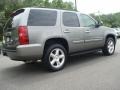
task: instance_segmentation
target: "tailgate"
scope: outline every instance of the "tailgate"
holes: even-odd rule
[[[15,50],[17,45],[18,45],[18,33],[17,28],[9,28],[5,30],[4,35],[4,41],[3,45],[4,43],[4,48],[9,49]]]
[[[22,14],[24,11],[24,9],[20,9],[12,13],[10,19],[7,20],[9,21],[7,21],[3,31],[4,35],[3,33],[4,36],[3,37],[3,48],[8,49],[15,50],[17,45],[19,44],[18,41],[18,29]]]

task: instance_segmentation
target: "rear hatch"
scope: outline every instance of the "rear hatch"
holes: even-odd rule
[[[16,50],[16,46],[19,45],[19,38],[18,31],[20,20],[21,13],[25,12],[24,11],[24,9],[20,9],[11,14],[11,16],[6,23],[6,24],[3,31],[3,48],[7,49]]]

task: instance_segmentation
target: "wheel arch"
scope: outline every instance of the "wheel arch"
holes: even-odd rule
[[[45,50],[48,46],[56,43],[59,44],[63,45],[63,46],[67,51],[68,52],[69,52],[69,48],[68,41],[65,39],[61,37],[56,37],[58,38],[50,38],[45,41],[44,46],[44,52]]]
[[[116,45],[116,36],[112,34],[108,34],[105,39],[105,41],[110,37],[114,39]]]

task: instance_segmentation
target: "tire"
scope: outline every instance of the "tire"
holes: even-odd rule
[[[107,38],[104,46],[102,50],[104,55],[110,56],[108,55],[113,55],[115,51],[115,41],[112,37],[108,37],[110,38]]]
[[[67,52],[65,48],[61,45],[59,44],[53,44],[47,47],[46,48],[44,54],[43,60],[42,61],[44,65],[47,69],[47,70],[51,71],[55,72],[53,71],[58,71],[64,68],[65,64],[67,60]]]
[[[2,52],[3,57],[4,56],[7,56],[7,53],[6,52]]]

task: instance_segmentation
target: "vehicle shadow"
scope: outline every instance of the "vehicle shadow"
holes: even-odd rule
[[[96,53],[91,53],[83,55],[80,55],[69,57],[66,67],[62,70],[57,72],[51,72],[53,73],[46,71],[48,70],[45,70],[43,65],[41,64],[43,63],[39,63],[31,64],[27,65],[23,63],[17,66],[13,66],[8,68],[3,69],[2,71],[2,75],[4,75],[2,79],[8,79],[8,78],[12,80],[12,79],[16,79],[19,80],[19,81],[24,79],[24,82],[28,83],[29,82],[31,81],[29,80],[34,80],[32,81],[38,80],[39,77],[39,80],[43,80],[57,77],[60,75],[62,75],[66,73],[68,73],[72,71],[77,69],[86,67],[86,65],[89,65],[97,63],[102,61],[101,57],[102,58],[104,58],[102,53],[100,52],[94,52]],[[19,82],[17,83],[21,83],[23,82]]]
[[[81,55],[70,56],[68,59],[66,67],[72,67],[72,66],[84,63],[91,62],[93,60],[97,60],[97,59],[102,57],[104,55],[100,52],[92,52],[94,53],[90,53]],[[23,64],[25,63],[21,64],[20,65],[7,68],[5,69],[8,73],[9,71],[12,72],[10,71],[17,72],[24,72],[25,70],[26,74],[28,72],[32,72],[30,73],[35,72],[47,73],[48,72],[49,73],[44,67],[42,64],[42,63],[27,64]]]
[[[72,66],[84,63],[91,62],[93,59],[94,61],[97,60],[99,58],[100,58],[104,55],[100,52],[92,52],[94,53],[89,53],[81,55],[69,56],[66,67],[72,67]],[[28,72],[32,72],[30,73],[34,72],[49,73],[51,72],[49,72],[44,68],[43,64],[39,62],[39,63],[30,64],[26,64],[24,63],[17,66],[10,67],[5,69],[8,73],[9,71],[12,72],[10,71],[17,72],[24,72],[25,70],[26,74]]]

